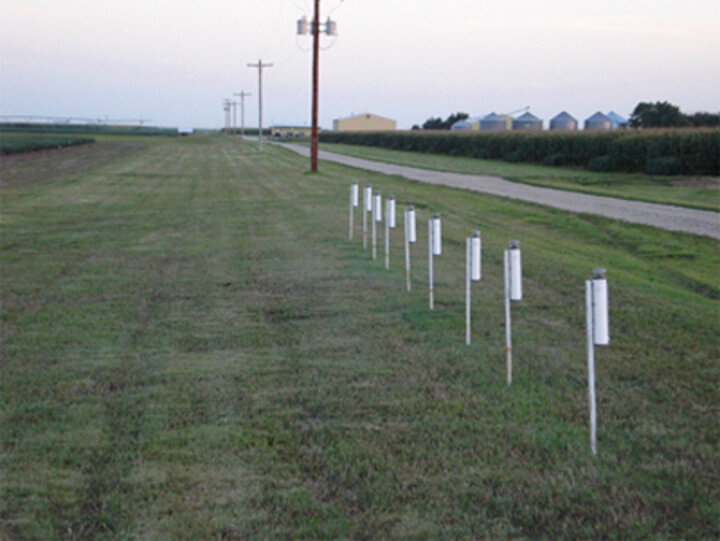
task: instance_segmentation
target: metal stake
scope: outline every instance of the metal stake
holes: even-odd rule
[[[468,238],[466,242],[466,344],[470,346],[471,340],[471,284],[472,262],[472,239]]]
[[[389,269],[390,255],[390,223],[388,218],[390,202],[389,198],[386,203],[385,228],[385,269]]]
[[[367,222],[367,214],[368,214],[366,209],[364,205],[363,207],[363,250],[367,249],[367,240],[368,235]]]
[[[506,346],[507,368],[507,384],[512,385],[512,352],[511,307],[510,293],[511,283],[510,276],[511,274],[510,251],[505,249],[504,256],[505,292],[506,335]]]
[[[433,268],[433,219],[431,218],[428,222],[428,248],[429,250],[428,254],[429,262],[428,260],[429,276],[429,306],[430,310],[434,310],[434,292],[433,287],[434,283]]]
[[[375,260],[377,259],[377,229],[375,215],[374,211],[371,218],[372,224],[372,259]],[[373,208],[375,206],[373,200]]]
[[[589,403],[590,425],[590,437],[592,455],[597,456],[597,418],[596,405],[595,382],[594,347],[594,338],[593,317],[594,303],[592,287],[592,280],[586,281],[586,309],[587,343],[588,365],[588,387]]]
[[[353,239],[354,231],[354,202],[353,189],[351,188],[350,196],[349,215],[349,230],[348,237],[351,241]]]
[[[410,268],[411,264],[410,259],[410,243],[409,238],[410,230],[409,232],[410,225],[409,220],[410,220],[408,211],[405,211],[405,257],[406,279],[406,288],[409,293],[411,290],[411,277]]]

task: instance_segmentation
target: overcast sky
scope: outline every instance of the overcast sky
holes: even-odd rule
[[[473,115],[510,112],[527,106],[546,121],[564,109],[581,120],[599,110],[628,116],[639,101],[671,101],[687,112],[720,110],[720,0],[501,0],[322,0],[322,16],[337,20],[339,37],[322,40],[320,124],[330,129],[334,118],[369,112],[397,119],[400,129],[460,110]],[[224,120],[221,100],[243,90],[253,94],[246,102],[247,125],[257,125],[257,70],[245,66],[260,59],[275,66],[264,71],[264,123],[309,124],[310,115],[311,38],[295,36],[296,19],[311,15],[312,0],[0,0],[0,114],[65,116],[119,119],[153,119],[150,124],[163,126],[222,127]]]

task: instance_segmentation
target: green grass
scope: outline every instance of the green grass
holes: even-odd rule
[[[94,142],[94,138],[86,137],[51,135],[25,134],[0,132],[0,155],[12,154],[44,150],[47,149],[59,149],[72,146],[88,144]]]
[[[442,156],[415,152],[391,150],[375,147],[322,143],[321,148],[325,150],[373,160],[433,170],[472,174],[499,176],[509,180],[539,186],[620,198],[720,211],[720,179],[716,177],[664,177],[635,173],[603,173],[568,167],[556,167],[471,158]]]
[[[268,144],[260,156],[252,144],[220,139],[162,140],[132,148],[121,142],[95,145],[104,155],[80,154],[91,166],[69,169],[62,152],[53,159],[65,173],[46,177],[47,156],[3,170],[2,225],[2,326],[0,535],[10,539],[479,538],[714,538],[720,535],[720,466],[718,411],[718,245],[710,240],[393,178],[322,163],[320,175],[307,175],[307,161]],[[419,241],[413,248],[413,293],[404,292],[400,230],[394,231],[389,272],[347,237],[347,191],[352,180],[370,183],[419,209]],[[612,345],[596,349],[599,409],[599,457],[590,457],[587,420],[583,282],[597,265],[609,269]],[[515,382],[505,386],[501,251],[513,237],[522,240],[525,299],[514,307]],[[464,237],[474,227],[483,230],[483,281],[474,286],[473,345],[464,346]],[[436,261],[436,311],[427,310],[424,220],[435,210],[443,212],[444,252]]]

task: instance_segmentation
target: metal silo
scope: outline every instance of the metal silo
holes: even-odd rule
[[[451,126],[451,130],[460,131],[475,131],[479,130],[479,126],[481,117],[474,117],[459,121],[455,123]]]
[[[507,123],[506,119],[501,116],[494,113],[491,113],[483,118],[480,122],[480,130],[485,131],[489,131],[493,130],[498,131],[503,131],[507,129]]]
[[[598,112],[593,115],[585,120],[584,127],[585,130],[597,130],[608,131],[612,129],[612,120],[602,113]]]
[[[568,113],[565,110],[550,120],[549,130],[555,130],[576,131],[578,128],[578,121]]]
[[[449,128],[453,131],[467,131],[471,129],[471,123],[466,120],[461,120],[456,122]]]
[[[513,129],[523,131],[541,131],[543,128],[543,121],[539,118],[532,114],[528,112],[525,113],[513,121]]]
[[[617,129],[628,128],[629,124],[628,120],[611,110],[606,116],[611,120],[612,124],[612,129]]]

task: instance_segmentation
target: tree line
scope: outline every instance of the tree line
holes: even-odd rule
[[[432,117],[428,119],[420,126],[416,124],[412,126],[413,131],[421,129],[426,130],[449,130],[455,123],[469,118],[469,114],[462,112],[458,112],[450,115],[444,120],[440,117]]]
[[[698,112],[691,115],[682,113],[679,107],[666,101],[662,102],[658,102],[653,103],[647,102],[640,102],[635,108],[629,120],[631,126],[637,128],[682,127],[716,127],[720,126],[720,113]]]

